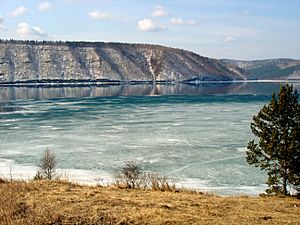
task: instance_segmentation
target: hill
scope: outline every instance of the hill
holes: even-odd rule
[[[220,60],[201,56],[189,51],[157,45],[95,42],[28,41],[6,40],[0,40],[0,84],[26,84],[55,83],[62,85],[66,83],[90,83],[113,84],[139,82],[151,83],[170,82],[196,83],[199,81],[225,81],[248,80],[300,80],[300,60],[288,59],[272,59],[248,61],[225,59]]]
[[[189,80],[212,80],[216,81],[231,80],[241,80],[243,77],[238,69],[233,66],[229,66],[220,60],[204,57],[188,51],[155,45],[141,44],[108,43],[98,42],[54,42],[16,41],[12,40],[6,41],[2,40],[0,43],[0,83],[45,82],[56,82],[60,83],[65,82],[126,82],[130,81],[145,82],[167,82],[172,81],[179,82]]]
[[[234,60],[226,59],[220,60],[230,66],[235,66],[245,71],[244,75],[247,80],[291,80],[293,79],[300,80],[300,60],[281,58],[283,59],[272,59],[260,60],[248,61]]]

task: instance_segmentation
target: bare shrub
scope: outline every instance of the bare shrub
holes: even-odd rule
[[[129,189],[133,189],[140,188],[142,177],[142,172],[140,167],[137,163],[130,161],[126,163],[125,166],[120,169],[120,171],[117,171],[115,180],[118,187],[124,187]]]
[[[126,163],[124,167],[123,167],[118,171],[116,172],[115,179],[115,185],[120,188],[135,189],[150,189],[160,191],[176,191],[175,183],[171,184],[170,184],[168,180],[165,176],[162,177],[155,173],[150,173],[142,172],[141,166],[138,164],[134,162],[131,161]]]
[[[40,167],[39,170],[36,175],[35,178],[36,179],[46,178],[46,179],[50,180],[54,178],[56,174],[56,167],[57,163],[55,154],[53,153],[48,149],[47,148],[44,152],[43,156],[40,161],[39,166]]]
[[[152,190],[167,191],[176,191],[176,187],[174,183],[170,184],[166,176],[164,176],[162,177],[157,174],[149,174],[150,183],[150,187]]]

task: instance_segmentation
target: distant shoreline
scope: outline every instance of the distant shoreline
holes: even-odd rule
[[[30,81],[8,82],[0,83],[0,87],[66,87],[73,86],[71,87],[92,86],[103,86],[126,85],[168,85],[183,84],[190,85],[213,84],[223,84],[246,83],[300,83],[300,80],[239,80],[217,81],[205,81],[195,80],[179,81],[181,82],[175,81],[133,81],[135,80],[129,81],[107,80],[94,80],[96,81],[81,80],[77,81],[73,80],[68,81],[54,80],[42,80],[40,81]]]

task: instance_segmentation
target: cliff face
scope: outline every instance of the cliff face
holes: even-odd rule
[[[19,41],[0,41],[0,83],[12,83],[32,81],[91,81],[104,80],[127,81],[168,81],[203,80],[238,80],[243,79],[240,70],[219,60],[203,57],[188,51],[160,46],[152,45],[109,43],[69,42],[41,42]]]

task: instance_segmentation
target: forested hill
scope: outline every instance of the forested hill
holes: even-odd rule
[[[6,41],[2,40],[0,43],[0,83],[37,82],[50,82],[105,81],[139,81],[154,82],[198,80],[212,81],[237,80],[244,79],[242,75],[242,71],[234,66],[229,66],[220,60],[204,57],[188,51],[155,45],[141,44],[108,43],[98,42],[54,42],[16,41],[12,40]]]

